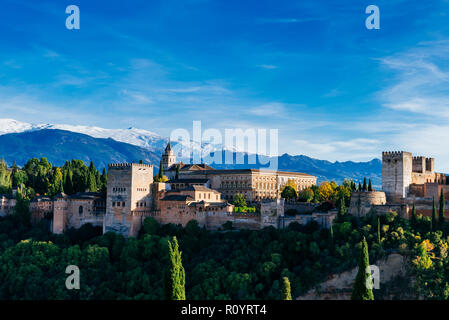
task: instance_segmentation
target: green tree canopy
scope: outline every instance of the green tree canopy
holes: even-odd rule
[[[185,271],[182,265],[181,254],[176,237],[173,237],[173,241],[168,241],[169,251],[169,267],[165,277],[165,295],[167,300],[186,300],[185,289]]]
[[[292,300],[290,284],[288,277],[283,277],[282,282],[282,295],[281,299],[284,300]]]
[[[358,272],[355,281],[351,298],[351,300],[374,300],[372,289],[372,279],[369,267],[369,260],[368,247],[365,236],[362,241],[362,245],[359,263],[358,268]]]

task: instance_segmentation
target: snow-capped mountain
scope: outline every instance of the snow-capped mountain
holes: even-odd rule
[[[11,133],[18,133],[48,129],[52,129],[63,130],[78,133],[85,134],[95,138],[110,138],[120,142],[126,143],[141,147],[152,151],[164,147],[168,140],[165,138],[153,132],[141,129],[134,128],[122,129],[107,129],[98,127],[82,126],[59,124],[32,124],[18,121],[11,119],[0,119],[0,135]]]
[[[99,127],[61,124],[34,124],[22,122],[12,119],[0,119],[0,135],[11,133],[18,133],[50,129],[61,130],[88,135],[94,138],[110,138],[116,141],[126,143],[147,149],[147,150],[155,152],[162,150],[167,144],[169,139],[158,134],[147,130],[135,128],[121,129],[108,129]],[[197,142],[193,141],[186,142],[180,141],[185,151],[192,152],[199,152],[204,154],[208,154],[215,151],[222,151],[222,145],[218,144],[211,144],[205,143],[201,144]],[[176,152],[181,149],[176,147],[178,142],[172,140]],[[233,147],[223,149],[234,152],[238,151]]]
[[[168,139],[150,131],[135,128],[123,129],[107,129],[95,127],[67,125],[35,124],[26,123],[10,119],[0,119],[0,155],[11,165],[15,160],[18,165],[24,165],[29,158],[36,157],[47,157],[54,165],[62,165],[66,160],[75,159],[80,159],[88,163],[93,160],[100,168],[116,162],[129,162],[142,160],[157,166]],[[283,171],[304,172],[318,176],[318,181],[331,180],[342,182],[344,178],[350,178],[358,181],[364,177],[370,178],[375,186],[381,186],[381,160],[377,159],[367,162],[331,162],[307,157],[302,155],[292,156],[286,154],[277,157],[278,169]],[[224,164],[208,163],[217,169],[229,169],[258,168],[260,164]],[[193,143],[193,150],[205,152],[221,150],[221,145],[203,144],[202,149],[199,143]],[[177,159],[186,163],[190,163],[190,159],[180,157],[177,153]],[[173,145],[176,152],[176,141]],[[190,147],[190,141],[186,144]]]

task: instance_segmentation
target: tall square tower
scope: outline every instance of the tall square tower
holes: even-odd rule
[[[411,152],[398,151],[400,152],[382,152],[382,190],[386,193],[388,201],[390,200],[407,197],[409,191],[409,187],[412,181],[413,158]]]
[[[108,182],[107,187],[106,210],[103,226],[103,233],[110,231],[123,234],[125,237],[132,236],[136,236],[140,228],[142,216],[139,214],[146,208],[150,210],[152,203],[151,186],[153,182],[153,166],[145,164],[124,163],[126,164],[110,164],[108,167]]]

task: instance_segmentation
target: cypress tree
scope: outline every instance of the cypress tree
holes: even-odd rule
[[[162,181],[163,173],[163,164],[161,159],[160,164],[158,175],[157,177],[159,181]]]
[[[101,184],[101,189],[102,191],[106,190],[107,184],[107,175],[106,168],[103,168],[102,174],[100,178]]]
[[[338,207],[338,213],[341,217],[342,216],[346,213],[345,201],[344,196],[343,194],[339,200]]]
[[[436,214],[436,207],[435,200],[433,197],[433,204],[432,213],[431,228],[431,232],[432,232],[436,229],[437,225]]]
[[[416,226],[417,224],[417,219],[416,210],[415,203],[413,203],[412,211],[411,220],[412,226]]]
[[[331,223],[329,233],[329,244],[330,252],[334,252],[334,236],[333,227]]]
[[[67,175],[66,185],[64,187],[65,192],[70,195],[74,193],[73,176],[72,170],[70,169],[69,168]]]
[[[283,277],[282,288],[282,300],[292,300],[291,294],[291,290],[290,283],[288,277]]]
[[[165,273],[165,296],[166,300],[186,300],[185,291],[185,271],[182,265],[181,254],[176,237],[173,237],[173,241],[168,241],[169,251],[169,265],[168,272]]]
[[[88,188],[90,192],[96,192],[97,190],[96,178],[94,173],[93,172],[89,172],[88,175]]]
[[[445,217],[444,219],[445,204],[444,189],[441,189],[441,191],[439,203],[439,223],[441,227],[444,223]]]
[[[369,191],[373,191],[371,179],[369,179],[368,190]]]
[[[371,275],[369,267],[369,263],[368,246],[364,237],[362,241],[362,250],[360,255],[359,266],[358,272],[355,281],[353,291],[351,296],[351,300],[374,300],[372,289],[372,284],[373,284]]]
[[[366,177],[364,177],[363,184],[363,191],[367,191],[367,186]]]
[[[381,240],[380,225],[380,219],[378,216],[377,223],[377,236],[378,244],[381,245]]]
[[[358,191],[362,191],[362,187],[360,182],[359,181],[358,187]]]

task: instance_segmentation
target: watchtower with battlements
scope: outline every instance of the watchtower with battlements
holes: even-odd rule
[[[151,186],[153,182],[153,165],[130,163],[124,163],[122,164],[109,164],[108,169],[107,198],[105,219],[103,225],[103,233],[110,231],[123,234],[125,237],[132,236],[136,236],[141,222],[134,220],[143,218],[138,213],[151,209],[152,203]]]
[[[395,199],[407,197],[410,185],[412,182],[412,173],[414,165],[417,170],[419,166],[418,160],[414,161],[411,152],[397,151],[391,152],[382,152],[382,189],[386,194],[388,200],[395,200]]]

